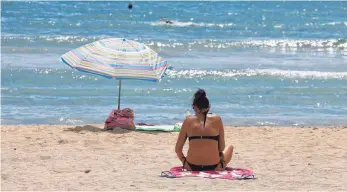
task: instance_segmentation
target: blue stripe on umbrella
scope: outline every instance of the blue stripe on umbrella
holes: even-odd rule
[[[166,62],[168,61],[163,61],[161,62],[160,62],[155,65],[151,66],[135,65],[119,64],[109,64],[110,66],[115,68],[130,69],[138,69],[151,70],[162,67],[163,66],[168,63]]]
[[[90,71],[86,70],[87,69],[76,68],[71,66],[65,59],[61,58],[62,61],[70,67],[74,69],[78,69],[77,70],[91,74],[97,75],[105,78],[111,79],[114,77],[110,76],[103,74]]]
[[[100,76],[105,78],[112,79],[114,78],[112,76],[108,76],[103,74],[90,71],[85,69],[77,68],[76,69],[82,72],[89,73],[91,74]]]

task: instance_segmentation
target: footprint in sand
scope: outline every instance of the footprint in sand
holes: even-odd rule
[[[97,140],[85,140],[84,142],[84,146],[89,147],[87,146],[98,145],[101,143]]]
[[[6,174],[1,174],[1,179],[3,180],[7,180],[8,179],[8,175]]]
[[[47,160],[51,158],[51,156],[40,156],[40,159],[43,160]]]
[[[66,140],[60,140],[59,139],[58,144],[63,144],[70,143]]]

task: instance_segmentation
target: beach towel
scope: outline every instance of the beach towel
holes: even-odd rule
[[[174,125],[155,125],[147,126],[143,125],[143,126],[136,125],[136,131],[155,131],[172,132],[179,132],[181,128],[182,123],[178,123]]]
[[[233,168],[227,167],[225,171],[186,171],[182,169],[182,165],[178,167],[174,167],[169,170],[171,171],[165,171],[161,173],[161,177],[172,178],[193,177],[198,177],[214,179],[219,178],[219,179],[238,180],[255,179],[255,175],[254,175],[252,170],[248,169],[237,168]]]

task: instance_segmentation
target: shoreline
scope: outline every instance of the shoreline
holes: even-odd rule
[[[224,125],[225,128],[273,128],[347,128],[347,123],[346,125],[340,124],[342,125]],[[3,127],[7,127],[5,128],[12,127],[16,127],[20,126],[23,127],[27,126],[31,127],[36,126],[44,126],[63,127],[77,127],[92,126],[97,127],[101,129],[103,129],[104,124],[0,124],[2,128]],[[154,126],[165,125],[172,125],[170,124],[154,124]],[[176,123],[172,123],[173,126]],[[181,122],[176,122],[179,123]]]
[[[255,126],[245,127],[225,126],[225,137],[227,145],[232,144],[235,148],[233,159],[228,166],[252,169],[258,179],[254,180],[231,181],[219,179],[185,178],[170,179],[159,177],[160,173],[180,164],[175,154],[174,148],[178,132],[142,132],[117,129],[113,131],[102,131],[103,125],[74,126],[70,125],[1,125],[1,186],[2,190],[41,190],[86,190],[90,191],[103,190],[133,190],[158,191],[176,190],[180,191],[205,190],[211,191],[230,190],[314,190],[327,191],[338,190],[343,191],[347,190],[347,171],[345,167],[347,163],[347,126],[315,127],[308,128],[288,127]],[[187,142],[184,149],[185,153],[187,149]]]

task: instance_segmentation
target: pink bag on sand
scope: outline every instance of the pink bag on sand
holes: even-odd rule
[[[135,129],[134,120],[134,113],[132,109],[128,108],[125,108],[121,110],[112,110],[105,122],[104,129],[107,130],[111,130],[114,128],[133,129]]]

